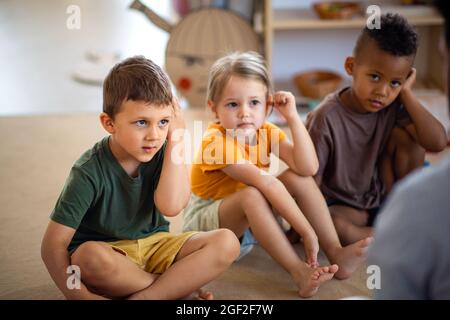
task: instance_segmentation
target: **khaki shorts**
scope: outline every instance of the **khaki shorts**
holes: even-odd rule
[[[187,240],[198,232],[188,232],[180,234],[172,234],[168,232],[158,232],[146,238],[134,240],[122,240],[111,242],[105,242],[115,250],[127,257],[142,269],[149,273],[161,274],[167,270],[172,264],[176,256]]]
[[[188,205],[185,209],[183,215],[183,231],[209,231],[219,229],[219,207],[223,199],[216,200],[212,199],[205,200],[193,194],[191,194],[190,200]]]
[[[219,207],[223,200],[223,199],[216,200],[212,199],[205,200],[192,194],[188,205],[184,211],[183,216],[183,232],[192,231],[209,231],[219,229]],[[240,238],[240,254],[236,261],[241,259],[251,251],[254,245],[258,243],[254,238],[250,230],[248,228]]]

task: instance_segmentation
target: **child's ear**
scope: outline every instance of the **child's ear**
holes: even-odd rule
[[[216,106],[212,100],[208,100],[207,104],[209,108],[215,115],[217,118],[216,108],[217,110]]]
[[[101,113],[99,118],[102,125],[107,132],[111,134],[115,133],[115,129],[113,120],[111,119],[109,115],[103,112],[104,113]]]
[[[348,75],[352,76],[353,75],[354,61],[354,57],[350,56],[351,57],[347,57],[345,61],[344,67]]]

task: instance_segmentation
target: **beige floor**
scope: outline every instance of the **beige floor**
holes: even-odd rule
[[[95,114],[80,114],[76,115],[62,115],[0,118],[0,201],[1,207],[0,222],[0,299],[58,299],[62,298],[49,276],[40,258],[40,242],[53,207],[72,164],[84,150],[90,147],[105,134]],[[222,276],[208,285],[219,299],[297,299],[295,288],[286,272],[279,267],[261,248],[257,247],[250,254],[234,265]],[[343,281],[333,280],[323,286],[313,299],[336,299],[351,296],[369,296],[370,292],[365,286],[367,275],[363,266],[350,279]],[[193,119],[205,119],[205,113],[201,110],[186,112],[188,127],[192,132]],[[172,231],[180,231],[181,216],[172,219]],[[322,264],[326,262],[325,257],[321,255]],[[434,161],[441,157],[435,156]]]

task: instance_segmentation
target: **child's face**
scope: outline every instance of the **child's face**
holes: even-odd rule
[[[155,106],[142,101],[136,101],[128,100],[123,102],[120,110],[115,116],[108,128],[104,125],[105,129],[112,135],[111,143],[114,154],[120,162],[130,162],[142,163],[150,161],[163,145],[168,135],[169,123],[172,117],[172,106]]]
[[[347,73],[353,77],[351,104],[351,108],[360,113],[377,112],[390,105],[396,98],[399,94],[405,82],[411,71],[414,58],[413,56],[403,57],[397,57],[380,49],[374,41],[369,41],[368,44],[355,58],[351,57],[347,58],[345,65]]]
[[[221,125],[226,129],[234,129],[234,135],[253,137],[257,129],[259,129],[265,121],[267,110],[267,87],[260,81],[255,79],[242,77],[233,75],[229,80],[216,104],[210,100],[208,104],[218,119]]]

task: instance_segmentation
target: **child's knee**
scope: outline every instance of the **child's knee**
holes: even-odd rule
[[[346,231],[345,228],[346,230],[348,226],[348,222],[344,219],[338,215],[332,214],[331,217],[335,227],[338,233],[343,232],[341,231]]]
[[[404,128],[395,127],[392,131],[388,141],[386,149],[383,158],[387,160],[390,159],[394,165],[394,163],[409,163],[408,167],[414,167],[421,166],[425,158],[425,150]]]
[[[231,264],[239,256],[240,250],[240,244],[238,239],[234,233],[228,229],[223,228],[219,229],[213,231],[214,235],[210,243],[214,246],[214,250],[218,255],[221,261],[225,264]]]
[[[393,128],[393,129],[389,138],[388,145],[389,149],[393,149],[400,150],[398,149],[407,150],[416,150],[414,151],[421,150],[425,151],[424,150],[404,128],[397,127]]]
[[[423,163],[425,156],[425,150],[405,129],[401,128],[394,128],[390,138],[389,144],[394,145],[391,148],[395,149],[395,154],[396,158],[404,158],[406,162],[418,162],[418,166]]]
[[[239,192],[241,192],[241,200],[244,205],[248,204],[253,207],[255,203],[260,203],[260,201],[265,201],[265,198],[263,194],[257,188],[250,186],[249,186]]]
[[[110,249],[99,243],[94,241],[88,241],[79,246],[76,251],[72,254],[71,261],[72,265],[76,265],[80,267],[82,279],[91,279],[95,278],[108,276],[115,271],[115,265],[114,260],[111,254]]]
[[[405,146],[404,150],[400,150],[407,158],[408,159],[416,164],[415,167],[419,167],[422,166],[425,159],[425,154],[426,152],[424,148],[414,141],[413,140],[410,144]]]

